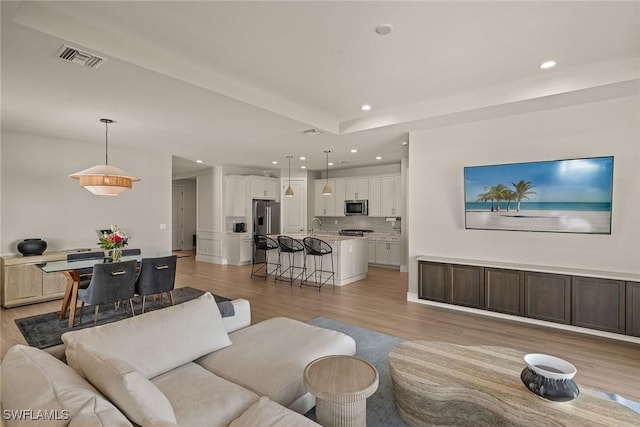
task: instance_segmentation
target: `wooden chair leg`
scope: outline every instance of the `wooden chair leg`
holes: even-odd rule
[[[80,308],[80,312],[79,321],[81,325],[82,322],[83,309],[85,304],[85,303],[83,300]]]
[[[94,326],[98,325],[97,324],[99,312],[99,308],[100,306],[98,303],[95,308],[94,322]]]
[[[167,294],[168,299],[171,305],[173,306],[174,305],[173,294],[172,296],[172,291],[168,291]]]
[[[145,307],[146,296],[144,294],[142,297],[142,309],[141,313],[144,313]]]
[[[131,308],[132,316],[135,316],[134,307],[133,308],[133,303],[132,299],[129,299],[130,306]]]

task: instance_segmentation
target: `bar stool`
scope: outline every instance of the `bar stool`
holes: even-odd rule
[[[278,236],[278,239],[280,258],[283,254],[288,254],[288,265],[286,269],[282,270],[282,264],[280,270],[280,274],[275,276],[275,281],[279,280],[288,282],[291,284],[297,279],[304,280],[304,274],[306,271],[306,263],[305,248],[302,242],[289,236]],[[296,266],[295,263],[296,254],[302,254],[302,266]],[[296,269],[301,271],[297,274],[294,273]],[[283,263],[281,257],[279,262]],[[285,276],[288,271],[288,278]]]
[[[329,279],[332,279],[334,288],[335,286],[335,278],[334,263],[332,253],[332,247],[325,241],[312,237],[307,237],[303,239],[303,243],[306,250],[306,256],[312,256],[314,263],[314,271],[308,274],[302,282],[301,280],[301,285],[312,286],[318,287],[319,292],[323,285],[327,283]],[[331,270],[324,270],[323,264],[324,256],[328,255],[331,260]],[[314,276],[316,285],[307,283],[310,276]],[[327,274],[326,278],[323,282],[323,274]],[[318,257],[319,259],[320,268],[318,268]]]
[[[265,281],[270,274],[277,274],[281,267],[279,254],[278,257],[278,262],[276,263],[269,261],[269,251],[276,250],[279,248],[278,242],[272,238],[265,235],[255,234],[253,237],[254,242],[251,277],[257,276],[265,279]],[[257,251],[264,251],[264,262],[257,260]],[[270,271],[268,270],[270,265],[276,267]],[[258,273],[264,267],[264,273]],[[255,268],[257,264],[259,268]]]

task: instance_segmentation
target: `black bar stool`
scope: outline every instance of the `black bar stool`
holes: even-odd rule
[[[303,239],[303,243],[306,250],[306,256],[312,256],[314,263],[314,271],[310,273],[301,281],[301,285],[314,286],[320,291],[321,287],[329,281],[329,279],[332,279],[334,288],[335,286],[335,278],[334,263],[332,253],[332,248],[326,241],[311,237],[307,237]],[[323,261],[325,255],[328,255],[331,260],[331,270],[324,270]],[[308,284],[308,278],[314,276],[316,284]],[[323,274],[326,274],[326,278],[323,281]],[[318,268],[318,257],[319,259],[320,268]]]
[[[275,276],[275,281],[279,280],[288,282],[291,284],[297,279],[304,280],[304,275],[306,271],[306,263],[305,248],[302,242],[289,236],[279,236],[278,239],[280,258],[284,254],[288,254],[288,265],[286,269],[282,270],[282,264],[280,270],[280,274]],[[296,254],[302,254],[302,266],[296,266],[295,263]],[[296,274],[295,270],[299,270],[300,272]],[[282,263],[282,259],[279,260]]]
[[[253,249],[252,268],[251,277],[257,276],[265,279],[265,281],[270,274],[277,274],[281,267],[279,255],[277,263],[269,261],[269,251],[276,250],[279,248],[278,242],[272,238],[265,235],[255,234],[253,237],[254,245]],[[262,260],[258,260],[258,251],[264,251],[264,263]],[[275,266],[274,269],[269,270],[269,266]],[[264,268],[264,273],[259,273],[262,268]]]

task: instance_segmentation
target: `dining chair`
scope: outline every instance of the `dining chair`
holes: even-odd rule
[[[97,323],[100,305],[110,303],[116,303],[121,301],[128,300],[132,311],[132,315],[135,315],[132,299],[134,295],[136,276],[136,260],[114,263],[102,263],[94,265],[91,281],[86,289],[78,289],[78,300],[82,301],[80,312],[80,323],[82,320],[82,313],[85,303],[95,305],[94,327]]]
[[[89,259],[103,259],[105,255],[104,251],[97,251],[93,252],[83,252],[71,253],[67,254],[67,262],[83,261]],[[93,269],[91,266],[86,268],[78,269],[75,270],[78,275],[79,275],[80,279],[78,286],[79,289],[85,289],[89,285]]]
[[[174,305],[172,291],[175,285],[176,264],[177,258],[176,254],[171,256],[151,258],[142,258],[140,265],[140,272],[135,283],[135,294],[142,296],[142,314],[145,309],[146,296],[153,295],[159,295],[162,303],[163,293],[166,293],[170,304]]]
[[[141,249],[124,249],[120,252],[122,252],[122,256],[129,256],[140,255],[141,253]]]

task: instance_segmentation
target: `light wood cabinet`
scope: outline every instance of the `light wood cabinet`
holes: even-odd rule
[[[225,176],[226,186],[226,215],[234,217],[247,217],[247,206],[248,200],[246,190],[247,184],[246,186],[247,181],[245,177],[239,176]]]
[[[63,273],[45,273],[36,265],[45,262],[66,259],[66,253],[60,252],[38,256],[26,257],[18,256],[2,257],[2,306],[7,308],[60,298],[64,296],[67,281]]]

